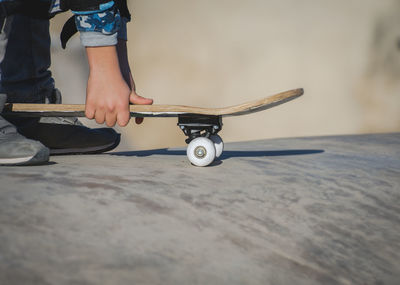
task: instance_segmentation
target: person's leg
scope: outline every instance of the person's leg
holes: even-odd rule
[[[21,15],[14,15],[12,24],[10,28],[7,46],[5,50],[4,60],[1,63],[0,67],[1,71],[0,92],[7,94],[7,102],[45,103],[45,98],[54,88],[54,81],[49,70],[50,64],[50,49],[49,20],[45,19],[36,19]]]
[[[49,69],[51,64],[50,51],[49,21],[45,19],[37,19],[15,14],[4,59],[0,66],[2,74],[1,78],[0,91],[7,94],[7,102],[52,103],[61,104],[61,94],[54,86],[54,80]],[[42,118],[38,120],[33,119],[7,118],[10,122],[17,126],[19,133],[31,139],[39,141],[49,148],[51,154],[90,153],[99,153],[113,149],[119,144],[120,136],[114,130],[106,128],[96,129],[90,129],[82,125],[77,119],[65,118]]]
[[[18,133],[16,127],[2,117],[0,115],[0,165],[26,165],[41,164],[47,162],[49,158],[49,149],[47,148],[39,142],[27,139]],[[10,34],[13,21],[13,16],[6,18],[0,18],[0,65],[3,62],[8,44],[8,38]],[[7,99],[7,94],[0,94],[0,114]],[[0,77],[2,74],[0,68]]]

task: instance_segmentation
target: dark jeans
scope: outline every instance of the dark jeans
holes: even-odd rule
[[[36,19],[20,15],[15,15],[7,18],[0,19],[0,25],[1,29],[0,38],[0,93],[7,93],[7,102],[14,102],[39,103],[44,103],[46,96],[51,93],[54,87],[54,80],[49,69],[51,64],[50,49],[49,20]]]

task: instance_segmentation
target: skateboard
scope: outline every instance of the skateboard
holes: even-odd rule
[[[174,105],[130,105],[130,111],[131,117],[177,117],[179,127],[187,137],[186,142],[188,144],[187,151],[187,155],[190,162],[196,166],[208,166],[217,158],[221,156],[224,145],[222,139],[218,134],[222,129],[222,117],[241,116],[266,110],[290,101],[299,97],[305,92],[300,88],[280,93],[260,99],[233,106],[220,108],[206,108],[190,106]],[[85,117],[85,105],[49,104],[15,104],[7,103],[4,108],[2,114],[9,116],[32,117]]]

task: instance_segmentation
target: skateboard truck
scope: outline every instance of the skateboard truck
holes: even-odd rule
[[[178,116],[178,125],[188,138],[184,141],[188,144],[187,151],[187,155],[190,162],[197,166],[206,166],[210,164],[222,154],[224,145],[222,140],[218,133],[222,128],[222,116],[214,115],[184,114]]]
[[[189,114],[178,115],[178,125],[180,128],[188,138],[184,141],[188,144],[193,140],[199,137],[204,137],[209,138],[213,135],[217,135],[218,132],[222,130],[222,116],[203,115]]]

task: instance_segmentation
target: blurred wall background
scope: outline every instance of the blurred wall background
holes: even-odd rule
[[[240,103],[290,89],[301,87],[305,88],[305,96],[272,110],[247,116],[225,119],[222,136],[226,142],[252,140],[279,137],[308,136],[400,131],[400,0],[394,0],[232,0],[128,0],[134,20],[129,24],[129,53],[138,93],[144,96],[153,98],[157,104],[179,104],[209,107],[221,107]],[[88,69],[84,51],[77,36],[70,42],[67,51],[61,50],[58,37],[62,25],[68,15],[59,15],[52,22],[53,46],[53,62],[52,67],[57,86],[64,93],[64,103],[84,103]],[[184,136],[176,126],[176,119],[152,118],[137,127],[132,120],[128,127],[118,130],[124,135],[119,150],[126,150],[160,148],[184,145]],[[96,123],[84,121],[93,127]]]

